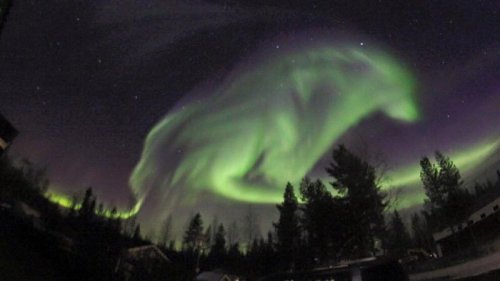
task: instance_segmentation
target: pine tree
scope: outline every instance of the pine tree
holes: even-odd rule
[[[343,252],[351,258],[360,258],[374,253],[375,249],[375,239],[382,238],[385,231],[385,226],[383,214],[387,204],[384,200],[386,196],[377,184],[375,169],[365,161],[358,157],[348,150],[342,145],[341,145],[333,151],[332,157],[332,161],[326,170],[328,174],[334,178],[332,185],[335,190],[344,197],[340,199],[344,206],[345,214],[349,219],[345,221],[346,236],[347,238],[343,247]]]
[[[411,246],[411,239],[409,234],[398,211],[394,211],[390,222],[389,229],[388,246],[389,254],[396,257],[402,257],[406,255],[407,251]]]
[[[223,264],[227,253],[226,248],[226,240],[225,236],[226,236],[225,230],[223,224],[220,224],[217,228],[216,234],[215,235],[213,244],[210,250],[210,257],[216,265],[220,265],[219,266]]]
[[[283,203],[277,206],[280,216],[278,222],[273,224],[276,230],[277,238],[277,250],[284,269],[288,269],[292,268],[297,254],[300,236],[299,220],[298,213],[298,201],[294,193],[294,188],[289,182],[285,189]]]
[[[305,241],[306,245],[309,249],[307,252],[308,257],[305,259],[311,262],[324,261],[330,259],[332,254],[338,252],[334,241],[339,241],[340,230],[338,213],[332,195],[326,189],[323,183],[319,180],[312,182],[307,177],[302,180],[300,187],[300,192],[303,203],[301,209],[303,214],[301,223],[304,230]]]
[[[263,242],[261,255],[260,259],[261,263],[262,274],[269,274],[277,269],[277,263],[275,262],[276,258],[276,254],[274,246],[275,245],[273,235],[271,231],[269,231],[267,235],[267,239],[264,244]]]
[[[92,188],[90,187],[86,190],[84,198],[78,211],[79,216],[83,223],[90,223],[93,219],[95,216],[96,199],[92,192]]]
[[[241,265],[243,257],[242,253],[240,251],[240,246],[238,242],[235,243],[229,247],[227,255],[227,266],[230,268],[236,268]]]
[[[194,250],[194,249],[199,247],[202,239],[203,229],[203,222],[200,214],[196,213],[194,217],[190,220],[188,228],[187,228],[183,238],[183,243],[185,247],[189,250]]]
[[[433,219],[438,225],[433,226],[436,230],[450,227],[451,231],[455,232],[455,225],[463,221],[468,213],[468,209],[472,197],[467,190],[463,188],[463,182],[459,170],[449,158],[437,151],[435,154],[437,164],[433,164],[426,156],[420,161],[421,169],[421,179],[428,198],[425,202],[426,207]]]

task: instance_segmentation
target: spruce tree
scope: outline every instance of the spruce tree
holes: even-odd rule
[[[341,229],[338,223],[340,219],[333,197],[326,189],[325,185],[319,180],[312,182],[307,177],[302,180],[300,187],[300,192],[303,203],[301,207],[302,213],[302,226],[306,233],[304,233],[306,245],[309,248],[307,252],[309,262],[322,262],[331,259],[337,251],[335,241],[341,241],[340,232]]]
[[[203,231],[203,222],[200,214],[196,213],[195,215],[190,221],[183,238],[183,243],[185,247],[189,250],[193,250],[198,247],[202,237]]]
[[[351,258],[358,258],[373,254],[375,251],[375,239],[383,237],[385,230],[385,226],[383,214],[386,206],[385,195],[377,184],[375,169],[365,161],[348,150],[343,145],[339,145],[332,153],[332,161],[326,170],[328,174],[334,178],[332,185],[335,190],[342,196],[341,201],[343,203],[345,214],[349,219],[345,221],[345,233],[347,238],[342,248],[343,254]]]
[[[295,195],[293,186],[289,183],[288,183],[285,189],[283,203],[276,206],[279,212],[279,218],[278,222],[273,224],[276,230],[277,238],[277,248],[278,256],[280,257],[281,265],[284,269],[288,269],[292,267],[296,257],[298,249],[300,234],[298,211],[298,201]]]
[[[223,264],[227,253],[226,248],[226,233],[223,224],[221,224],[217,227],[214,226],[217,230],[215,234],[214,239],[212,246],[210,250],[210,257],[213,261],[214,264],[219,266]]]
[[[411,239],[409,234],[398,211],[394,211],[390,221],[388,234],[388,246],[389,254],[396,257],[402,257],[406,255],[408,250],[411,246]]]
[[[450,228],[452,232],[456,231],[454,226],[465,220],[472,197],[467,190],[463,188],[463,182],[459,170],[449,158],[437,151],[435,154],[437,164],[432,163],[426,156],[420,161],[421,169],[421,179],[428,198],[425,202],[427,210],[437,225],[433,226],[435,230],[440,230],[446,227]]]
[[[91,186],[86,190],[85,195],[78,212],[80,217],[84,222],[84,223],[88,223],[92,220],[95,215],[96,198],[93,194]]]

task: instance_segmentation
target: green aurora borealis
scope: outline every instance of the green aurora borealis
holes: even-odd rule
[[[500,147],[500,141],[492,141],[472,146],[457,153],[450,155],[459,169],[466,173],[484,160],[493,152]],[[420,181],[420,167],[418,163],[414,163],[389,172],[386,181],[382,182],[382,188],[385,190],[395,190],[418,186]],[[422,189],[418,188],[413,190],[409,190],[408,194],[401,198],[398,207],[403,208],[411,207],[423,203],[425,195]],[[66,208],[72,207],[72,199],[64,194],[48,192],[47,197],[52,201]],[[122,218],[126,218],[135,215],[139,212],[142,202],[140,201],[130,210],[119,211],[117,215]],[[266,203],[279,203],[282,199],[281,191],[279,188]],[[112,213],[107,209],[104,215],[108,216]],[[322,180],[326,182],[330,181],[329,177]],[[262,203],[258,201],[256,203]]]
[[[329,46],[314,46],[273,58],[237,73],[224,81],[208,98],[189,102],[166,115],[148,134],[140,160],[130,176],[129,183],[138,202],[132,210],[119,212],[119,216],[125,218],[140,212],[146,204],[150,213],[159,213],[161,217],[173,212],[180,206],[193,207],[204,200],[203,195],[205,191],[225,200],[264,204],[274,204],[282,200],[282,193],[286,182],[298,183],[302,177],[310,173],[318,162],[346,132],[379,111],[397,122],[418,122],[421,112],[415,91],[416,83],[409,70],[395,58],[378,49],[349,45],[336,44]],[[384,190],[403,190],[397,207],[404,208],[422,203],[425,195],[419,186],[419,158],[413,163],[392,169],[382,184]],[[486,158],[500,146],[497,140],[480,142],[449,155],[465,174]],[[51,200],[68,208],[71,204],[70,198],[55,192],[48,195]]]
[[[130,184],[139,199],[148,204],[151,194],[162,208],[173,209],[179,204],[193,204],[198,200],[197,193],[203,190],[208,190],[227,199],[255,203],[276,203],[281,199],[282,189],[287,181],[296,182],[310,171],[317,162],[346,131],[371,114],[380,111],[395,119],[408,122],[417,120],[419,111],[413,91],[414,82],[409,72],[395,60],[379,51],[338,45],[333,47],[315,47],[274,59],[242,74],[235,79],[227,81],[207,100],[200,103],[193,102],[176,111],[169,114],[153,128],[146,140],[141,158],[130,178]]]

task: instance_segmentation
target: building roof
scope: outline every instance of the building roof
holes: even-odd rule
[[[149,244],[151,245],[147,245],[130,248],[127,251],[127,257],[135,259],[148,258],[152,258],[157,257],[163,260],[168,263],[172,262],[171,261],[156,245]]]

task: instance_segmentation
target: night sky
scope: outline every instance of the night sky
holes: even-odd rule
[[[138,216],[150,226],[174,210],[184,213],[199,211],[213,214],[230,207],[237,210],[228,217],[236,219],[248,202],[268,204],[263,209],[271,209],[273,200],[259,200],[256,196],[232,195],[225,191],[232,187],[189,186],[189,179],[175,186],[176,195],[167,192],[163,197],[179,198],[180,207],[157,198],[172,186],[162,183],[175,177],[184,158],[217,163],[214,159],[224,157],[231,164],[240,161],[233,152],[222,149],[228,145],[227,135],[247,134],[253,138],[267,139],[268,133],[254,134],[253,124],[279,120],[279,112],[288,112],[286,104],[274,101],[270,116],[259,120],[257,113],[247,118],[241,109],[261,96],[271,95],[258,91],[265,88],[245,87],[246,95],[238,90],[239,81],[287,56],[301,58],[301,54],[328,47],[336,52],[346,41],[350,49],[369,53],[378,49],[389,55],[415,82],[415,106],[419,112],[419,119],[402,122],[376,112],[362,116],[327,146],[342,142],[364,156],[378,155],[388,164],[393,183],[409,200],[399,207],[409,207],[422,198],[415,167],[421,157],[439,149],[462,164],[463,173],[471,178],[499,169],[500,103],[500,4],[495,1],[365,1],[226,1],[14,1],[0,38],[0,111],[21,131],[11,150],[11,155],[30,158],[36,165],[48,167],[53,194],[80,195],[86,186],[92,186],[99,200],[126,210],[137,198],[131,190],[143,195],[153,191],[157,200],[145,199]],[[132,173],[141,158],[146,138],[153,128],[165,129],[173,126],[157,123],[181,115],[184,123],[175,126],[176,132],[159,137],[162,146],[153,151],[154,169]],[[329,148],[306,172],[315,177],[324,177],[323,168],[330,154]],[[308,128],[327,111],[315,111],[312,123],[300,123],[300,119],[286,119],[292,128]],[[270,146],[254,153],[257,163],[271,158]],[[215,128],[224,128],[223,133],[212,135],[208,145],[200,135]],[[258,183],[266,175],[253,175],[251,168],[242,178]],[[366,81],[366,74],[355,72],[349,76],[355,81]],[[227,113],[231,120],[216,116],[219,111]],[[283,187],[264,197],[269,198],[282,192]],[[221,96],[231,95],[227,103]],[[413,179],[403,179],[412,172]],[[328,126],[341,126],[332,122]]]

